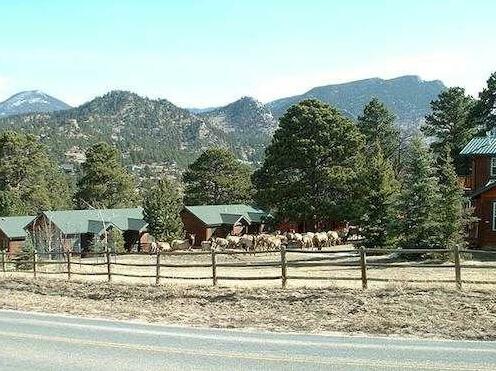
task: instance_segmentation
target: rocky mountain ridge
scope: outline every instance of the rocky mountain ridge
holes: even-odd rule
[[[280,99],[264,104],[250,97],[245,97],[225,106],[192,112],[177,106],[165,99],[149,99],[127,91],[112,91],[77,107],[59,110],[52,112],[39,112],[10,115],[0,118],[0,130],[18,130],[34,134],[45,144],[62,165],[76,164],[84,159],[84,150],[97,141],[107,141],[119,148],[123,154],[126,162],[140,171],[150,167],[175,169],[179,172],[205,149],[212,146],[223,146],[232,149],[240,160],[252,163],[255,167],[263,158],[264,150],[277,126],[278,120],[290,106],[304,99],[316,98],[335,106],[348,116],[354,118],[361,114],[364,105],[374,97],[380,98],[397,116],[399,126],[410,130],[416,128],[430,110],[429,104],[445,87],[440,81],[423,81],[415,76],[405,76],[385,81],[377,78],[315,88],[301,95]],[[22,101],[22,95],[16,99]]]

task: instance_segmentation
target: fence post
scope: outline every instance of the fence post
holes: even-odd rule
[[[216,261],[216,254],[214,250],[213,249],[211,253],[212,263],[212,272],[213,286],[216,286],[217,284]]]
[[[69,251],[67,253],[67,268],[68,280],[72,279],[71,278],[71,257],[72,253],[73,252]]]
[[[156,262],[156,285],[159,285],[160,283],[160,260],[161,254],[160,250],[157,251]]]
[[[5,272],[6,271],[5,256],[5,250],[1,250],[1,260],[2,272]]]
[[[286,262],[287,264],[286,257],[286,247],[285,245],[281,245],[281,251],[280,249],[281,257],[281,271],[282,287],[283,289],[286,288],[287,280],[287,267]]]
[[[366,252],[364,247],[362,245],[360,248],[360,259],[361,273],[362,287],[363,289],[367,289],[367,273],[366,256]]]
[[[462,287],[461,272],[460,256],[459,249],[458,245],[455,245],[453,249],[454,251],[455,274],[455,277],[457,289],[461,290]]]
[[[111,264],[110,251],[106,251],[107,264],[107,268],[108,282],[111,282]]]
[[[36,278],[37,274],[36,266],[37,262],[37,254],[36,249],[33,253],[33,277]]]

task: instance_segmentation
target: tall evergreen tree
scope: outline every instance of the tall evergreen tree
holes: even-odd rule
[[[473,118],[476,124],[483,130],[491,130],[496,128],[496,72],[494,72],[487,81],[487,85],[479,95],[479,99],[477,102],[473,112]]]
[[[254,183],[257,189],[257,200],[261,206],[271,209],[277,218],[289,218],[296,222],[311,223],[320,220],[342,220],[354,217],[355,195],[363,145],[363,137],[358,130],[356,125],[335,109],[317,100],[305,100],[291,107],[281,119],[279,127],[266,151],[266,156],[263,165],[254,175]]]
[[[251,203],[253,195],[252,186],[250,178],[251,174],[250,167],[239,162],[230,150],[223,148],[211,148],[203,152],[198,159],[188,166],[187,170],[183,176],[183,181],[185,185],[185,204],[190,205],[222,204]]]
[[[438,182],[432,156],[423,140],[422,136],[418,135],[413,138],[406,155],[399,206],[400,218],[398,222],[399,232],[401,236],[400,247],[408,249],[412,249],[416,248],[423,249],[439,247],[439,228],[438,207],[440,203]]]
[[[458,155],[461,150],[476,133],[476,126],[470,116],[474,106],[474,99],[470,96],[466,95],[464,89],[459,87],[454,87],[443,91],[435,101],[431,102],[432,113],[426,116],[426,120],[421,130],[426,136],[434,138],[431,147],[436,157],[441,156],[446,147],[449,151],[449,155],[454,159],[457,172],[463,175],[467,174],[467,168],[466,159]]]
[[[380,101],[376,98],[373,98],[364,108],[363,114],[358,117],[358,126],[362,134],[364,134],[366,142],[370,149],[374,147],[376,142],[379,143],[383,151],[385,157],[391,161],[396,161],[395,155],[398,153],[400,143],[399,132],[395,125],[395,115]]]
[[[439,176],[440,191],[440,195],[437,215],[440,223],[439,245],[444,248],[452,249],[456,245],[460,246],[464,241],[464,230],[467,220],[467,216],[464,207],[464,195],[463,190],[459,184],[458,179],[450,153],[449,148],[446,148],[440,157],[438,163],[439,168],[438,172]]]
[[[14,259],[14,264],[15,270],[33,270],[33,256],[35,252],[38,252],[34,243],[32,236],[28,233],[20,251],[15,255]]]
[[[144,219],[148,224],[148,228],[151,233],[157,240],[171,242],[173,239],[182,237],[183,226],[180,214],[183,205],[181,196],[177,186],[166,178],[162,178],[157,183],[150,186],[145,192],[143,205],[144,211]]]
[[[94,145],[86,151],[86,161],[81,165],[82,176],[78,181],[78,189],[75,196],[78,207],[83,208],[95,207],[98,208],[120,208],[137,206],[137,193],[135,189],[134,179],[126,170],[122,164],[121,155],[117,149],[106,143],[102,142]]]
[[[0,216],[35,214],[43,210],[67,209],[71,207],[71,199],[68,182],[55,163],[47,154],[45,149],[34,136],[13,132],[5,132],[0,135]]]
[[[361,198],[362,212],[359,221],[362,231],[361,233],[365,239],[364,246],[368,248],[389,248],[394,246],[396,238],[394,224],[398,211],[397,204],[399,193],[399,184],[396,178],[390,161],[385,157],[379,144],[376,142],[372,156],[365,164],[361,176],[361,180],[360,184],[363,191]]]
[[[107,247],[109,251],[114,252],[118,254],[124,253],[126,252],[125,245],[125,241],[124,234],[117,228],[111,228],[107,235],[107,241],[108,239]]]

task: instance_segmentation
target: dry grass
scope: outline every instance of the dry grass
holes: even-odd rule
[[[383,288],[366,290],[346,288],[296,288],[283,290],[279,288],[227,288],[169,285],[156,286],[135,284],[130,285],[113,283],[91,282],[69,282],[61,280],[39,278],[35,280],[16,277],[0,279],[0,308],[15,309],[125,319],[136,319],[154,322],[228,328],[252,328],[277,331],[300,331],[320,333],[337,331],[341,332],[464,339],[496,340],[496,291],[475,290],[458,292],[450,289],[436,288],[425,289],[396,285]]]

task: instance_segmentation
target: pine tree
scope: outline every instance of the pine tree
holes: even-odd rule
[[[53,160],[47,155],[45,147],[39,144],[37,139],[33,136],[15,132],[5,132],[0,135],[0,216],[35,214],[43,210],[66,209],[72,207],[68,181],[58,168]]]
[[[476,133],[476,126],[470,118],[471,113],[474,107],[474,101],[472,97],[465,94],[464,88],[454,87],[443,91],[435,101],[431,102],[432,113],[427,116],[424,124],[421,129],[425,135],[434,139],[431,145],[432,150],[437,157],[441,156],[446,147],[449,151],[449,155],[454,159],[457,172],[462,175],[468,172],[466,159],[458,155],[461,150]]]
[[[82,175],[77,184],[78,190],[75,196],[78,206],[83,209],[91,207],[100,208],[123,208],[136,206],[137,202],[137,193],[135,189],[134,179],[126,170],[122,164],[121,156],[118,150],[104,142],[93,145],[86,153],[86,161],[81,165]]]
[[[126,252],[125,247],[125,241],[123,233],[117,228],[111,228],[111,229],[108,235],[108,242],[110,249],[110,251],[119,254],[125,253]]]
[[[33,260],[33,256],[36,250],[34,242],[33,237],[28,233],[20,251],[16,256],[14,264],[16,270],[33,270],[33,263],[31,263]]]
[[[107,246],[102,241],[99,236],[95,235],[94,235],[88,247],[88,250],[90,253],[99,254],[107,250]]]
[[[183,181],[185,185],[185,204],[190,205],[225,204],[251,203],[253,195],[251,180],[251,171],[250,167],[239,162],[230,150],[223,148],[211,148],[203,152],[198,159],[188,166],[187,170],[183,176]]]
[[[487,82],[487,86],[479,95],[479,99],[476,104],[474,108],[472,117],[477,125],[483,130],[491,130],[496,128],[496,71],[490,77]]]
[[[463,191],[459,184],[458,179],[450,153],[449,148],[446,148],[443,153],[438,162],[439,170],[438,168],[440,191],[440,196],[437,215],[440,223],[440,238],[439,245],[444,248],[452,249],[456,245],[460,246],[464,241],[464,228],[467,222],[467,216],[464,209],[464,196]]]
[[[402,187],[399,204],[400,218],[398,221],[398,231],[401,236],[400,247],[407,249],[430,249],[440,247],[439,242],[440,228],[438,214],[438,207],[440,203],[439,190],[438,182],[433,164],[433,159],[422,137],[416,135],[411,142],[406,155],[404,172],[401,187]]]
[[[153,185],[149,187],[145,193],[143,206],[144,208],[144,219],[148,224],[148,229],[153,237],[161,241],[165,241],[170,242],[174,239],[182,237],[183,226],[180,214],[182,207],[182,200],[177,185],[164,178]]]
[[[361,233],[365,239],[364,246],[368,248],[390,248],[394,246],[396,241],[395,235],[394,222],[397,216],[397,204],[399,193],[399,184],[395,177],[394,171],[390,161],[384,155],[379,143],[375,143],[372,157],[366,162],[365,167],[361,175],[361,185],[363,193],[361,197],[362,210],[362,214],[359,220],[361,227]]]
[[[257,200],[260,205],[271,210],[277,219],[288,218],[295,222],[313,223],[325,220],[345,220],[355,216],[355,195],[363,145],[363,137],[358,130],[356,125],[337,110],[317,100],[305,100],[291,107],[280,120],[280,125],[274,135],[271,143],[266,150],[265,160],[262,167],[256,171],[253,178],[257,191]]]
[[[363,115],[359,116],[357,123],[361,133],[365,136],[366,143],[368,144],[369,148],[374,148],[376,142],[379,143],[383,151],[385,158],[391,161],[396,160],[395,156],[399,149],[400,138],[399,137],[399,131],[395,125],[395,115],[381,102],[377,98],[373,98],[364,108]]]

